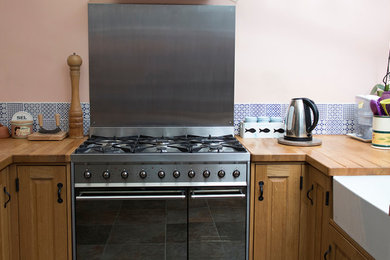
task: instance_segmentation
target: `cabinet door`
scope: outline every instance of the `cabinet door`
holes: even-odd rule
[[[256,165],[255,169],[255,184],[254,211],[254,219],[253,223],[254,229],[253,255],[255,260],[284,259],[298,259],[299,247],[300,182],[301,171],[303,166],[298,164],[292,165]]]
[[[304,187],[302,196],[301,221],[300,258],[306,260],[312,260],[323,259],[323,254],[328,247],[328,225],[331,214],[331,178],[325,175],[313,167],[307,166],[304,175]]]
[[[326,252],[324,252],[324,259],[327,260],[371,260],[375,259],[371,256],[353,240],[339,227],[332,220],[329,224],[329,246]]]
[[[19,181],[19,210],[20,254],[21,259],[29,259],[33,260],[44,259],[67,259],[67,246],[68,241],[67,228],[67,211],[66,166],[18,166],[17,170]],[[59,195],[59,185],[61,190]]]
[[[9,176],[8,167],[0,171],[0,259],[5,260],[11,259],[11,243],[10,245],[11,237],[11,222],[10,224],[11,217],[10,204],[13,203],[12,197],[10,193]]]

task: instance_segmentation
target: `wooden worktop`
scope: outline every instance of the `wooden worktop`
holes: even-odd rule
[[[322,139],[323,143],[321,146],[311,147],[297,147],[278,144],[276,139],[246,139],[238,138],[248,150],[251,154],[251,162],[306,162],[317,168],[323,172],[331,176],[342,175],[390,175],[390,150],[381,150],[372,148],[370,144],[361,142],[350,138],[346,136],[326,136],[322,135],[316,137]],[[0,169],[1,169],[12,163],[46,162],[47,163],[70,162],[70,154],[86,139],[71,139],[67,138],[62,141],[29,141],[25,139],[0,139]]]
[[[322,140],[322,145],[313,147],[297,147],[278,144],[276,139],[248,139],[238,138],[251,154],[251,162],[306,162],[317,168],[323,172],[331,176],[342,175],[390,175],[390,150],[383,150],[372,148],[370,143],[364,143],[343,135],[335,135],[329,136],[321,135],[315,137]]]
[[[60,162],[70,162],[70,156],[73,151],[87,138],[77,139],[71,139],[67,138],[61,141],[29,141],[25,139],[18,139],[9,138],[5,139],[0,139],[0,169],[1,169],[12,163],[19,162],[39,162],[53,163]]]

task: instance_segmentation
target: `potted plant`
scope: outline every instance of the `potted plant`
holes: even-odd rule
[[[378,84],[371,90],[371,94],[380,96],[378,100],[370,100],[370,106],[372,111],[374,115],[373,119],[372,134],[372,146],[376,148],[386,149],[390,149],[390,97],[389,84],[390,74],[389,70],[390,60],[390,49],[389,51],[388,61],[386,73],[382,80],[384,84]]]

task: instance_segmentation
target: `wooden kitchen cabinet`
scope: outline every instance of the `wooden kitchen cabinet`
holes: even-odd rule
[[[325,260],[374,260],[374,258],[370,255],[341,229],[332,219],[329,223],[329,242],[328,249],[324,252],[323,256]]]
[[[301,200],[300,179],[304,165],[300,164],[270,164],[266,165],[256,164],[251,167],[256,171],[252,174],[255,178],[252,182],[252,198],[253,202],[252,207],[252,212],[253,220],[251,223],[253,230],[253,243],[250,247],[250,257],[256,260],[283,259],[299,259],[299,237],[300,215],[300,204]]]
[[[11,253],[12,255],[11,246],[11,240],[12,242],[11,235],[11,203],[14,203],[13,194],[11,196],[10,185],[9,172],[9,168],[6,168],[0,171],[0,259],[6,260],[11,259]]]
[[[328,224],[332,214],[332,202],[331,177],[325,175],[315,168],[311,166],[307,166],[306,170],[304,171],[303,184],[303,189],[301,205],[300,248],[300,255],[299,259],[306,260],[312,260],[323,259],[323,255],[329,246],[328,241]]]
[[[19,239],[20,259],[38,260],[39,259],[68,259],[68,234],[68,211],[68,207],[67,168],[65,165],[59,166],[45,166],[30,165],[26,166],[17,166],[16,169],[19,182],[18,198],[19,232]]]

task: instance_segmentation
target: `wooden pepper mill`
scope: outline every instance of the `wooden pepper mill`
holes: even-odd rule
[[[72,95],[71,104],[69,112],[69,138],[83,138],[83,114],[80,103],[79,92],[80,67],[82,63],[82,58],[74,53],[68,57],[67,62],[70,68],[70,72],[72,89]]]

